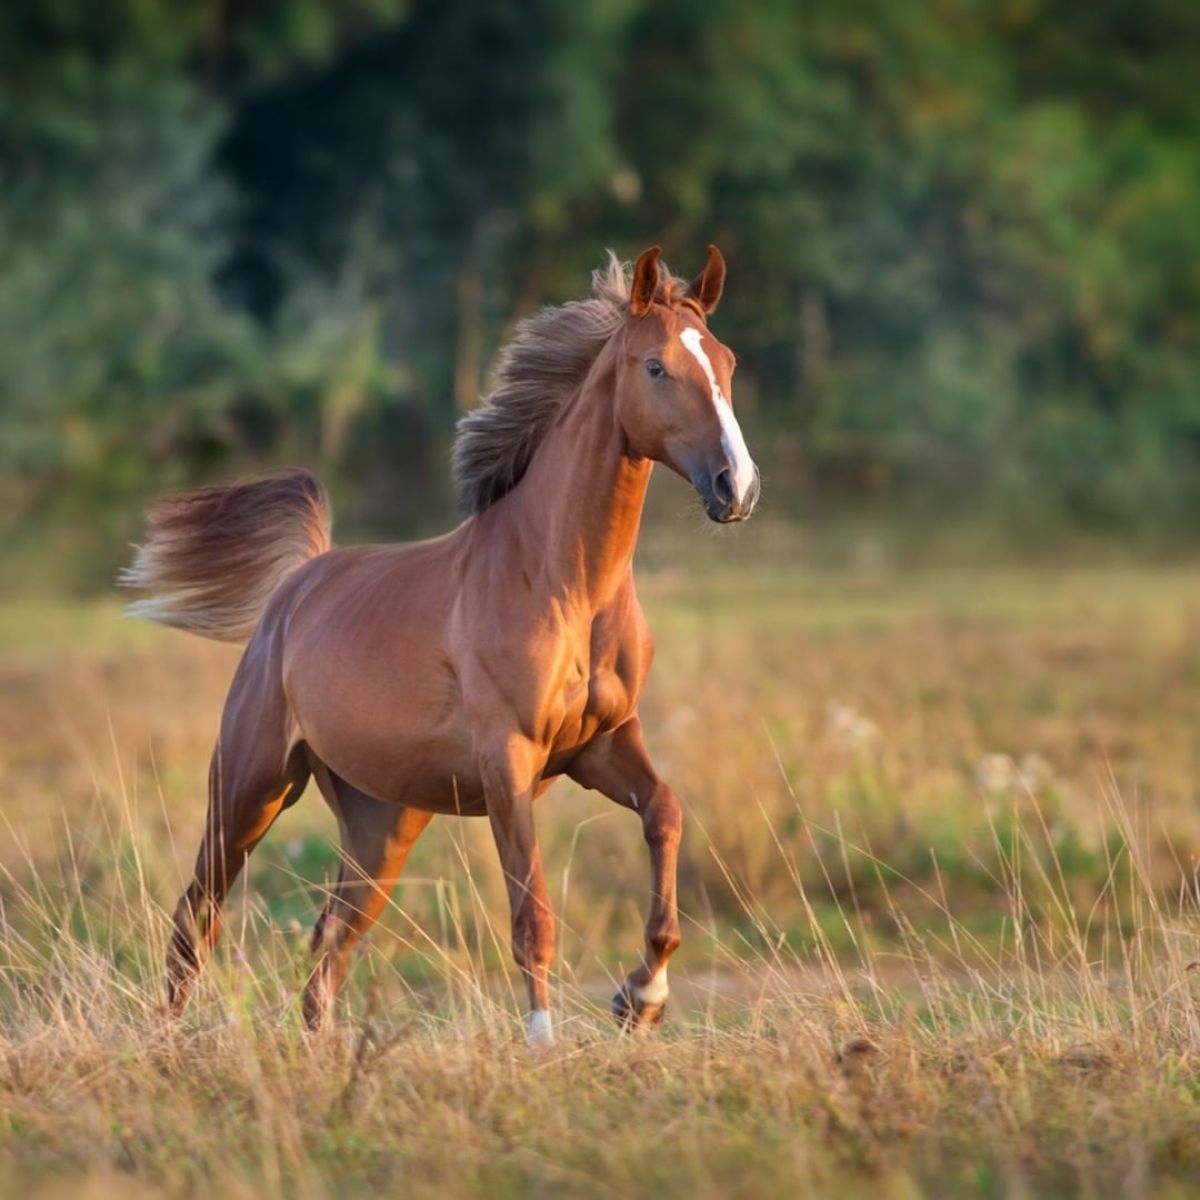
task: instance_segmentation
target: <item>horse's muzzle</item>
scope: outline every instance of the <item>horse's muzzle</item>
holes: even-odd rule
[[[707,516],[714,522],[724,524],[745,520],[753,513],[761,493],[761,477],[756,467],[752,482],[741,497],[736,496],[733,472],[729,466],[725,466],[712,477],[707,487],[698,487]]]

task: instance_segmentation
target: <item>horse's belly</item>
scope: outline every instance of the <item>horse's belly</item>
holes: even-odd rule
[[[316,758],[341,778],[378,799],[433,812],[477,815],[484,812],[482,783],[473,752],[473,739],[459,706],[431,696],[429,690],[414,686],[407,696],[391,695],[372,703],[296,704],[294,711],[300,735]]]
[[[315,757],[340,777],[373,797],[434,812],[474,814],[483,813],[482,788],[473,753],[473,741],[454,676],[447,671],[435,645],[397,636],[366,654],[347,630],[337,626],[312,645],[297,647],[290,656],[284,682],[295,725],[295,741],[304,740]]]
[[[440,814],[481,815],[486,812],[481,778],[469,748],[458,741],[433,738],[417,743],[400,735],[377,742],[346,736],[331,739],[327,747],[320,737],[307,739],[315,756],[336,774],[360,790],[378,799]]]

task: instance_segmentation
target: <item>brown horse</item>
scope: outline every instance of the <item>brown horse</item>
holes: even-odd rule
[[[533,801],[561,774],[637,813],[649,847],[652,881],[645,956],[614,998],[614,1013],[625,1026],[655,1026],[667,1000],[667,960],[680,943],[675,876],[681,825],[680,802],[655,771],[643,743],[637,703],[651,661],[652,643],[634,588],[632,561],[651,464],[663,461],[693,484],[714,522],[743,520],[757,503],[759,479],[728,400],[735,357],[706,327],[724,283],[724,259],[710,246],[705,270],[690,285],[660,269],[658,247],[642,253],[631,273],[614,259],[593,276],[594,298],[545,310],[522,323],[500,359],[493,394],[461,422],[453,455],[456,477],[472,515],[446,536],[414,544],[331,548],[329,511],[322,486],[304,470],[168,497],[152,509],[147,540],[122,582],[154,593],[130,607],[133,614],[215,638],[248,643],[229,692],[210,772],[208,818],[192,881],[177,905],[167,964],[168,1005],[180,1012],[203,958],[219,934],[221,903],[255,845],[313,775],[338,820],[344,855],[339,879],[313,933],[314,966],[303,996],[308,1025],[320,1026],[346,973],[349,951],[380,914],[416,839],[435,813],[488,816],[508,885],[513,955],[528,981],[530,1043],[552,1042],[548,976],[556,935],[534,828]]]

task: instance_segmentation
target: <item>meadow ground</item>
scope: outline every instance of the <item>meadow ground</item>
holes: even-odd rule
[[[202,827],[207,756],[236,650],[119,620],[115,601],[0,604],[0,1188],[10,1195],[537,1195],[1186,1196],[1200,1188],[1200,937],[1195,865],[1200,829],[1200,568],[812,569],[765,528],[752,542],[706,541],[682,569],[649,549],[641,589],[660,650],[643,711],[651,747],[688,809],[680,892],[685,918],[669,1024],[657,1037],[618,1037],[606,1016],[613,984],[638,953],[648,871],[635,819],[562,783],[539,804],[539,828],[562,929],[555,985],[561,1046],[537,1058],[521,1046],[519,985],[507,958],[503,891],[485,823],[438,820],[419,844],[387,916],[358,957],[336,1031],[314,1039],[300,1032],[296,1001],[309,929],[337,860],[332,822],[314,789],[278,821],[237,889],[224,941],[182,1025],[161,1020],[159,968],[167,919]]]

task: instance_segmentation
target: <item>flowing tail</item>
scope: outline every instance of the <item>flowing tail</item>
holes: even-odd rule
[[[149,510],[146,544],[137,547],[133,564],[120,572],[119,585],[153,593],[128,605],[125,615],[146,619],[222,641],[239,642],[249,639],[272,592],[290,571],[330,548],[331,516],[327,494],[319,480],[305,469],[292,469],[253,480],[189,491],[162,498]]]

